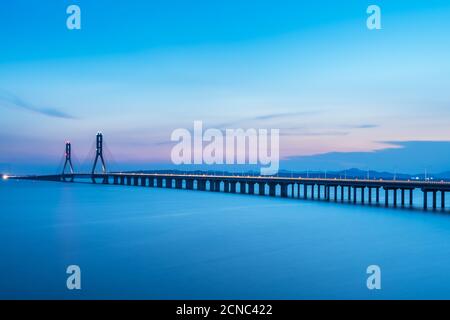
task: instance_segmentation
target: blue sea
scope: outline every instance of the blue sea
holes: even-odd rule
[[[0,298],[17,299],[309,299],[450,299],[450,214],[430,211],[395,209],[298,199],[286,199],[244,195],[141,187],[49,182],[15,181],[0,181]],[[66,286],[66,267],[77,264],[81,270],[81,290],[68,290]],[[381,269],[381,290],[369,290],[366,285],[368,265],[378,265]]]

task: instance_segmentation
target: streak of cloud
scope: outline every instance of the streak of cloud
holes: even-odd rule
[[[300,116],[304,116],[315,115],[321,112],[322,111],[303,111],[301,112],[278,113],[275,113],[246,118],[226,123],[218,124],[217,127],[222,128],[227,128],[236,126],[243,123],[246,123],[258,121],[267,121],[281,119],[291,119]]]
[[[66,113],[57,109],[49,107],[36,106],[11,93],[1,90],[0,91],[0,106],[11,108],[19,109],[31,112],[36,113],[50,117],[68,119],[78,119],[74,116]]]

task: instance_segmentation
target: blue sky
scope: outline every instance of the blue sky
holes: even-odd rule
[[[347,1],[343,4],[336,1],[220,1],[18,1],[0,4],[0,171],[51,170],[60,159],[66,139],[70,139],[79,158],[84,159],[89,152],[96,132],[102,130],[116,161],[124,167],[150,168],[170,161],[170,132],[179,127],[191,128],[194,120],[203,120],[206,126],[217,127],[226,124],[232,127],[281,128],[281,152],[285,166],[301,169],[320,163],[323,169],[332,170],[350,163],[362,163],[356,154],[382,154],[394,148],[396,156],[383,160],[367,160],[367,166],[388,170],[410,161],[404,171],[421,172],[426,165],[440,172],[450,169],[441,158],[450,156],[450,148],[441,143],[439,151],[420,158],[419,146],[435,146],[430,141],[450,141],[450,98],[448,93],[450,85],[450,3],[446,1]],[[371,31],[366,28],[366,7],[371,4],[380,5],[382,12],[382,30]],[[66,29],[66,7],[78,3],[82,12],[82,30]],[[344,154],[345,161],[338,157],[322,156],[327,153]],[[313,160],[313,164],[306,162],[304,156]],[[411,160],[411,151],[418,155]]]

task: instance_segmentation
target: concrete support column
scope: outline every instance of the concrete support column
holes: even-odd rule
[[[303,189],[304,199],[307,199],[308,197],[308,186],[307,184],[303,184]]]
[[[425,211],[428,207],[428,191],[424,190],[423,191],[424,198],[423,203],[423,204]]]
[[[437,195],[436,197],[437,192],[438,191],[434,190],[432,192],[433,203],[432,206],[433,204],[433,209],[436,209],[437,207]]]
[[[264,183],[258,183],[259,191],[259,195],[264,196],[265,194],[265,190],[266,184]]]
[[[376,202],[377,204],[380,202],[380,198],[379,189],[381,188],[377,187],[376,190]]]
[[[355,187],[353,187],[353,203],[356,203],[357,201],[357,188]]]
[[[194,180],[190,179],[186,179],[186,189],[191,190],[193,190],[193,186]],[[159,184],[159,179],[158,182]]]
[[[142,186],[146,186],[146,179],[148,178],[144,177],[141,177],[140,180],[140,185]]]
[[[182,189],[182,179],[176,179],[175,182],[175,188],[180,189]],[[153,180],[152,178],[151,181]],[[152,182],[151,185],[153,184]]]
[[[197,190],[204,191],[206,191],[206,181],[202,180],[198,180],[200,181],[197,181]]]
[[[231,183],[230,181],[230,192],[232,193],[236,193],[236,182],[232,181]]]
[[[412,206],[413,204],[413,189],[410,189],[409,192],[409,205]]]
[[[361,203],[364,204],[365,202],[365,187],[361,187]]]
[[[348,200],[350,203],[351,199],[351,187],[349,186],[347,186]]]
[[[288,195],[288,185],[284,184],[281,184],[280,187],[281,192],[280,193],[281,197],[286,198]]]
[[[113,178],[113,184],[116,185],[118,184],[118,178],[119,177],[115,176]]]
[[[337,202],[338,198],[337,192],[338,194],[337,189],[337,185],[335,185],[334,188],[334,201]]]
[[[394,191],[394,192],[393,196],[394,194],[393,201],[394,207],[398,206],[397,205],[397,189],[392,190]]]
[[[389,205],[389,190],[387,189],[385,189],[385,206],[388,207]]]
[[[315,186],[313,183],[311,186],[311,199],[314,199],[315,197]]]
[[[405,189],[402,188],[401,191],[401,206],[404,206],[405,204]]]
[[[370,205],[372,202],[372,188],[370,187],[368,187],[368,201]]]
[[[256,194],[255,193],[255,183],[251,182],[248,185],[248,193],[252,195]]]
[[[277,196],[276,195],[276,184],[272,183],[270,183],[269,186],[269,195],[273,197]]]
[[[345,201],[344,200],[344,186],[341,185],[340,187],[341,193],[341,202]]]

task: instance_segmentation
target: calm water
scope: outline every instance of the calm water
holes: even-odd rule
[[[44,182],[0,181],[0,298],[182,298],[244,298],[265,299],[340,298],[450,298],[450,214],[389,209],[310,201],[166,189]],[[366,287],[366,267],[377,263],[382,269],[382,291],[369,291]],[[75,292],[66,289],[66,266],[78,264],[82,271],[82,290]]]

